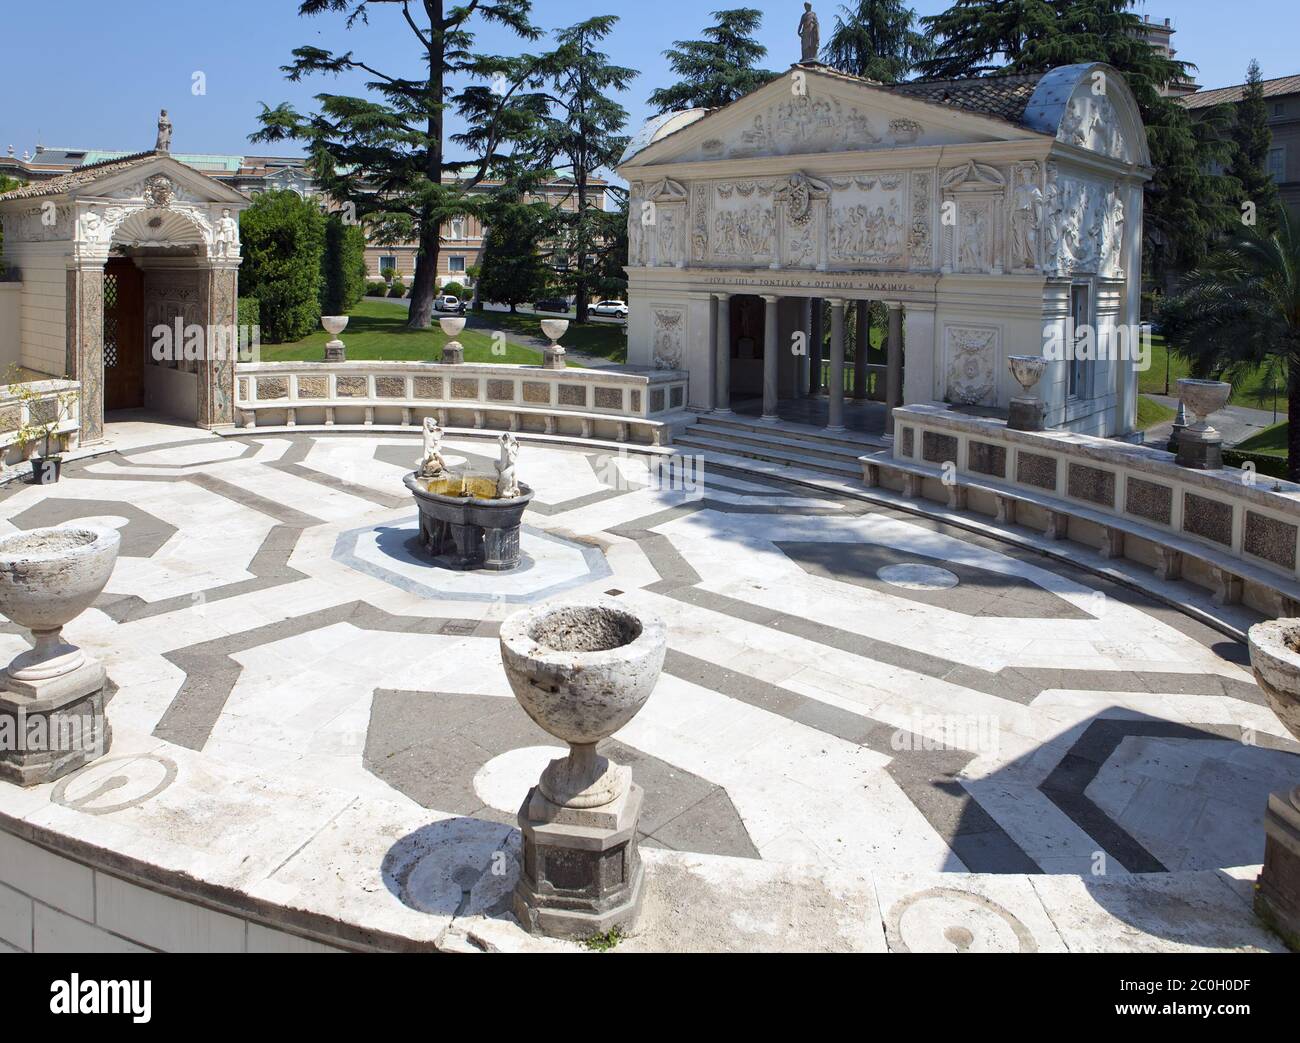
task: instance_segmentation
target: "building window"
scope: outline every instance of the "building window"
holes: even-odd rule
[[[1285,145],[1269,149],[1267,160],[1267,172],[1274,181],[1281,182],[1285,180],[1286,168],[1286,156]]]
[[[390,269],[397,270],[397,256],[381,256],[379,259],[379,273],[382,275],[386,270]]]
[[[1076,351],[1085,340],[1089,324],[1089,287],[1085,284],[1075,284],[1071,289],[1070,313],[1072,341]],[[1073,398],[1087,397],[1087,374],[1085,370],[1085,361],[1075,356],[1071,358],[1069,366],[1068,395]]]
[[[464,256],[448,256],[448,270],[452,273],[463,273],[466,267],[465,263],[466,259]]]

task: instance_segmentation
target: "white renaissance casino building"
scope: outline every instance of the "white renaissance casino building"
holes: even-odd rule
[[[651,119],[631,141],[617,170],[629,185],[629,363],[688,372],[691,408],[718,411],[761,399],[762,415],[775,418],[789,401],[824,392],[830,429],[844,425],[845,311],[869,301],[887,305],[886,360],[872,380],[886,404],[946,403],[979,411],[1003,411],[1020,391],[1007,368],[1006,356],[1045,354],[1052,360],[1036,392],[1047,403],[1046,426],[1113,438],[1135,431],[1138,374],[1126,332],[1139,326],[1143,187],[1152,174],[1143,124],[1133,95],[1119,73],[1105,64],[1071,65],[1040,74],[882,84],[808,62],[724,108],[671,113]],[[1100,350],[1072,358],[1073,332],[1090,328]],[[830,320],[827,378],[819,356],[823,316]]]

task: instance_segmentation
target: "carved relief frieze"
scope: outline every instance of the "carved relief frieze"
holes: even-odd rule
[[[811,91],[782,100],[759,113],[737,134],[724,139],[714,139],[709,143],[719,146],[716,151],[700,150],[707,156],[714,158],[739,158],[751,156],[835,152],[863,149],[880,144],[883,140],[872,118],[855,106],[828,95],[814,95]]]
[[[848,178],[832,180],[829,221],[829,254],[831,263],[894,267],[904,267],[909,233],[907,216],[904,210],[904,174],[858,175]]]
[[[992,405],[996,403],[997,391],[997,368],[1000,355],[1000,330],[995,327],[969,326],[946,326],[944,331],[945,349],[948,361],[947,376],[947,400],[955,404],[966,405]]]
[[[908,240],[908,245],[912,269],[929,269],[933,267],[932,239],[933,211],[932,195],[933,189],[933,180],[930,172],[916,172],[911,175],[911,197],[912,217]]]
[[[655,367],[661,369],[680,369],[683,359],[683,349],[685,318],[683,310],[670,308],[655,308],[653,314],[654,321],[653,344],[653,359]]]
[[[768,263],[775,258],[776,229],[775,197],[776,187],[774,182],[722,182],[715,186],[709,256],[712,260],[748,265]]]

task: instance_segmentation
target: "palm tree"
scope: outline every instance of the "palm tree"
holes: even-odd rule
[[[1217,374],[1236,381],[1260,369],[1269,387],[1279,378],[1286,386],[1289,412],[1287,473],[1289,479],[1300,482],[1300,228],[1285,208],[1280,208],[1277,230],[1270,233],[1246,226],[1234,231],[1205,264],[1191,273],[1183,291],[1161,308],[1161,327],[1171,347],[1192,363],[1193,371],[1200,375]]]
[[[839,71],[887,83],[894,83],[904,78],[919,61],[929,56],[932,50],[930,40],[912,28],[918,16],[914,10],[904,6],[903,0],[858,0],[853,6],[841,5],[831,38],[823,50],[824,60]]]

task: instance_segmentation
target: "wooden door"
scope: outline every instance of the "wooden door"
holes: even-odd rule
[[[143,296],[143,274],[130,259],[114,258],[108,261],[105,268],[103,337],[104,393],[104,410],[108,411],[141,407],[144,403],[143,383],[145,342]]]

